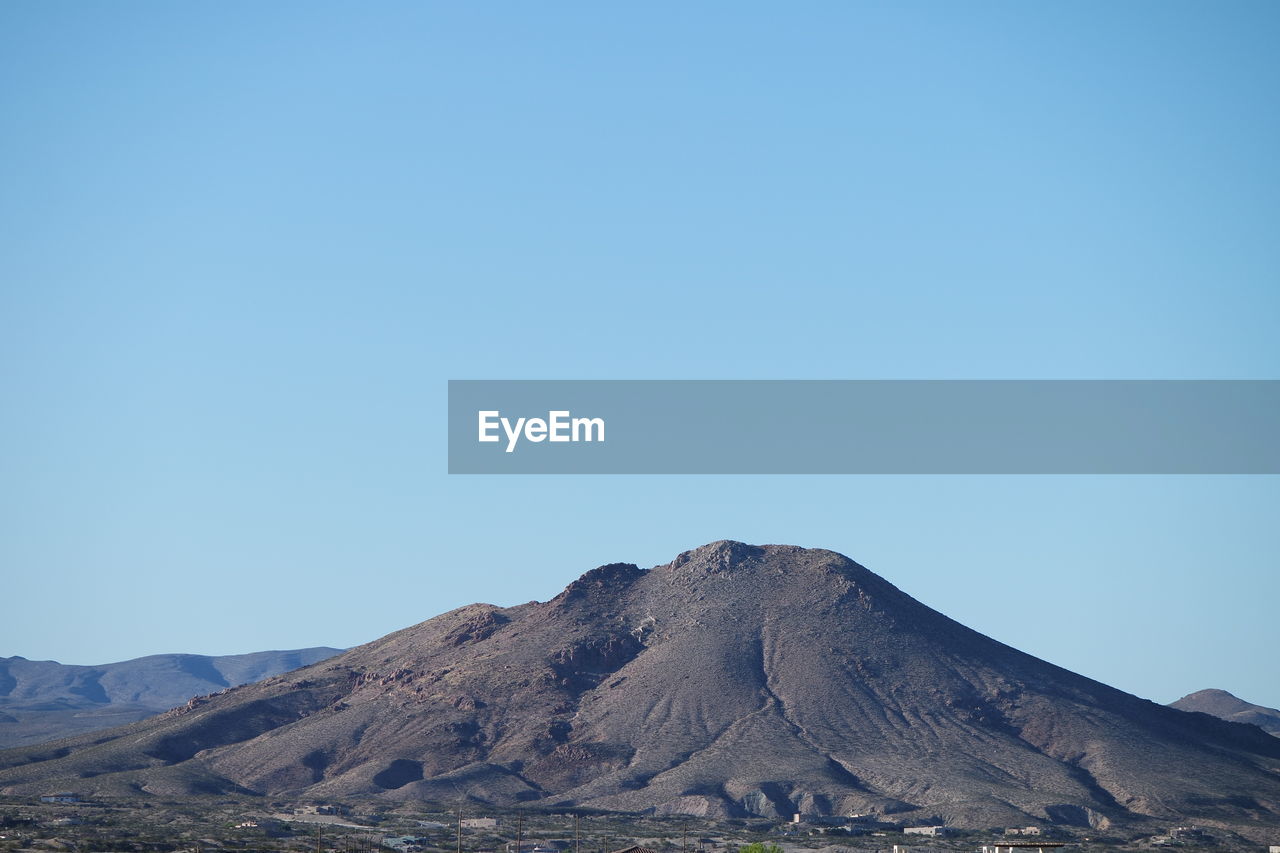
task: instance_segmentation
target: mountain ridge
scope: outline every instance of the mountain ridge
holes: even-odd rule
[[[30,660],[19,655],[0,659],[0,748],[32,744],[138,720],[187,702],[191,697],[258,680],[332,657],[343,650],[326,647],[314,647],[302,649],[266,651],[232,655],[158,654],[112,663],[92,665],[69,665],[50,660]]]
[[[875,813],[981,828],[1043,822],[1094,829],[1184,819],[1254,832],[1280,823],[1280,742],[1257,729],[1157,705],[1022,653],[935,612],[848,557],[825,550],[721,541],[688,551],[651,570],[617,562],[587,572],[550,600],[504,608],[482,603],[455,609],[312,666],[200,699],[157,718],[107,732],[0,754],[0,791],[21,796],[55,785],[99,795],[230,793],[332,799],[366,798],[590,808],[713,816]]]

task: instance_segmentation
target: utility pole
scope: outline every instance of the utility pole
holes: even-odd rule
[[[462,810],[460,805],[457,812],[457,853],[462,853]]]
[[[515,853],[522,853],[522,836],[523,816],[522,814],[518,816],[517,841]]]
[[[580,853],[580,815],[575,812],[575,853]]]

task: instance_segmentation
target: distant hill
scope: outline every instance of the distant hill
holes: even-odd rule
[[[1280,710],[1252,704],[1245,701],[1224,690],[1216,689],[1206,689],[1187,695],[1169,705],[1180,710],[1206,713],[1233,722],[1254,724],[1273,735],[1280,736]]]
[[[22,657],[0,658],[0,748],[37,743],[132,722],[186,703],[189,699],[255,681],[327,659],[341,652],[338,648],[319,647],[306,649],[217,656],[186,654],[160,654],[122,662],[90,666],[66,665],[53,661],[32,661]]]
[[[983,829],[1034,824],[1123,833],[1153,832],[1174,822],[1228,828],[1252,839],[1274,838],[1280,821],[1280,740],[1257,729],[1152,703],[1030,656],[965,627],[915,600],[866,568],[832,551],[723,541],[706,545],[650,570],[619,562],[589,571],[548,602],[463,607],[300,670],[247,685],[123,727],[42,745],[0,751],[0,794],[25,797],[61,789],[87,796],[252,796],[518,805],[558,810],[582,808],[720,817],[877,814],[891,821]]]

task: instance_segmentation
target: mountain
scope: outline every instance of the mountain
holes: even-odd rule
[[[940,821],[968,828],[1053,824],[1121,830],[1190,821],[1256,835],[1280,827],[1280,741],[1253,728],[1154,704],[1019,652],[940,615],[848,558],[830,551],[717,541],[649,570],[615,563],[589,571],[550,600],[504,608],[486,604],[465,606],[306,668],[199,699],[163,715],[105,732],[0,753],[0,794],[27,796],[58,789],[90,796],[230,794],[338,800],[371,797],[392,801],[477,802],[721,816],[876,813],[904,822]]]
[[[340,653],[340,649],[316,648],[222,656],[165,654],[94,666],[64,665],[54,661],[31,661],[21,657],[0,658],[0,747],[31,744],[135,721],[187,702],[192,697],[259,680],[326,659]]]
[[[1280,710],[1252,704],[1245,701],[1224,690],[1216,689],[1206,689],[1187,695],[1169,705],[1173,707],[1185,711],[1206,713],[1232,722],[1254,724],[1273,735],[1280,736]]]

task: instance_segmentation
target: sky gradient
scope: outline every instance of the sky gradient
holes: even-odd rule
[[[227,653],[364,642],[465,603],[546,600],[587,569],[618,560],[652,566],[716,538],[838,549],[952,618],[1045,659],[1162,703],[1207,686],[1280,707],[1280,679],[1270,658],[1280,583],[1280,482],[1274,477],[456,477],[445,474],[445,381],[452,378],[780,378],[1273,379],[1280,367],[1280,6],[1267,2],[648,4],[15,3],[0,5],[0,556],[5,604],[0,653],[86,665],[163,652]]]

